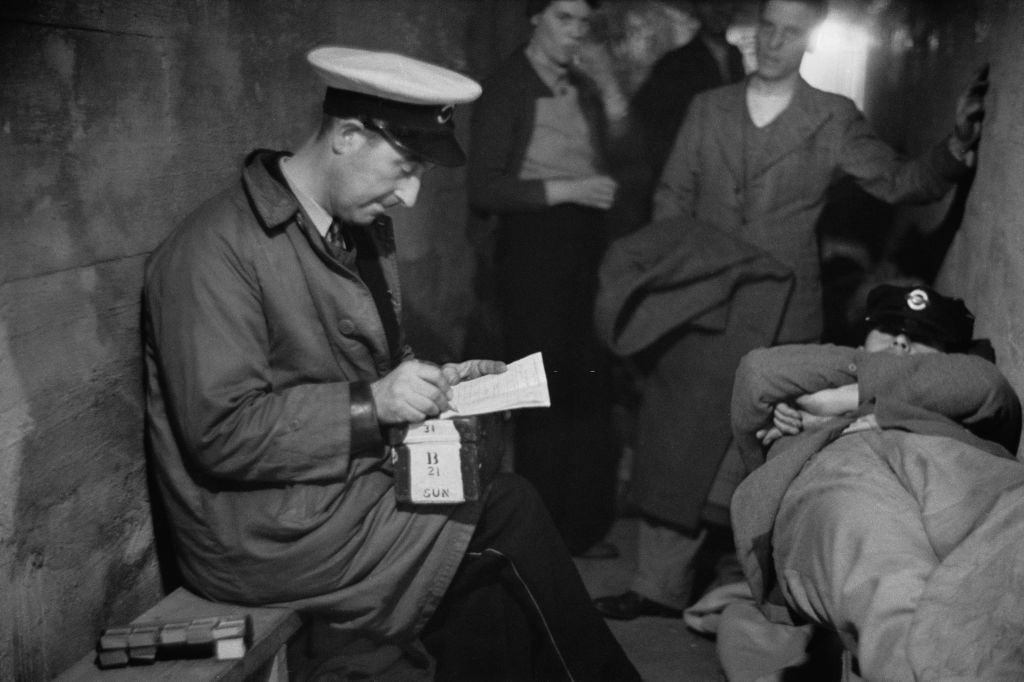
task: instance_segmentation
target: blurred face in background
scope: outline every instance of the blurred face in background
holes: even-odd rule
[[[695,12],[699,22],[707,32],[716,35],[723,36],[732,23],[737,13],[736,3],[724,0],[700,0],[695,3]]]
[[[767,81],[784,80],[798,73],[805,52],[810,44],[811,34],[823,18],[819,10],[813,6],[796,0],[770,0],[762,6],[755,42],[757,62],[757,76]]]
[[[559,66],[567,66],[571,64],[589,30],[591,11],[590,5],[583,0],[556,0],[549,3],[544,10],[531,18],[534,28],[531,44],[548,59]]]

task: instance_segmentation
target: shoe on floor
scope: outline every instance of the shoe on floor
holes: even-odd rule
[[[578,558],[591,559],[614,559],[619,557],[620,553],[617,547],[613,543],[606,541],[599,541],[585,550],[579,553],[572,555]]]
[[[640,616],[671,618],[682,618],[682,610],[648,599],[633,591],[628,591],[622,594],[598,598],[594,600],[595,607],[604,617],[619,620],[632,620]]]

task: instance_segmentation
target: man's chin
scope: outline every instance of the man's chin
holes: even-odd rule
[[[345,221],[350,224],[364,226],[370,225],[379,217],[385,214],[386,210],[379,208],[368,209],[355,212]]]
[[[774,59],[767,59],[760,64],[755,72],[757,76],[764,80],[769,81],[785,80],[799,71],[799,64],[795,69],[790,65]]]

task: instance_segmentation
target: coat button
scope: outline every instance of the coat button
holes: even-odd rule
[[[351,335],[355,330],[355,324],[349,319],[343,319],[338,322],[338,328],[341,333],[345,335]]]
[[[848,370],[853,373],[856,373],[857,369],[857,365],[854,363],[850,363],[848,366]]]

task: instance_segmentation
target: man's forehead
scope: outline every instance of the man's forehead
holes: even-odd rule
[[[422,157],[398,146],[388,138],[375,131],[367,129],[363,133],[376,136],[376,142],[373,146],[375,152],[381,159],[394,165],[419,165],[425,168],[427,163]]]

